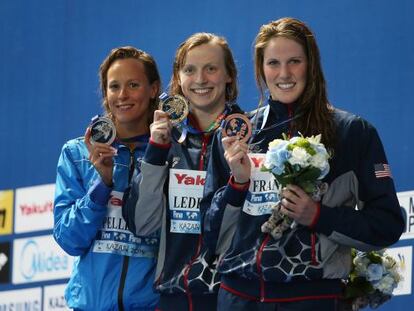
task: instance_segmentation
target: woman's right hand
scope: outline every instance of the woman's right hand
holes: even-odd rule
[[[150,126],[150,130],[151,140],[154,142],[158,144],[169,144],[171,140],[171,133],[172,125],[169,119],[169,114],[161,110],[156,110],[154,113],[153,123]]]
[[[113,183],[112,181],[113,173],[113,156],[117,155],[117,150],[111,146],[103,143],[95,142],[93,145],[90,141],[91,135],[91,129],[92,128],[88,127],[85,133],[84,141],[89,152],[89,159],[92,164],[100,175],[104,183],[109,187],[111,187]]]
[[[231,170],[235,182],[241,184],[247,183],[249,181],[251,173],[251,164],[250,160],[248,156],[248,145],[244,142],[239,140],[237,136],[230,136],[222,138],[223,147],[225,151],[224,155],[227,162]]]

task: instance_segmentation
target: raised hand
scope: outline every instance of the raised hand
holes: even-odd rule
[[[161,144],[166,144],[170,143],[171,139],[171,133],[172,125],[169,119],[168,113],[165,112],[161,110],[156,110],[154,113],[153,123],[150,126],[150,130],[151,140],[156,143]]]
[[[237,136],[229,136],[223,138],[222,141],[225,152],[224,155],[227,162],[228,163],[235,181],[237,183],[245,183],[249,181],[251,172],[251,165],[250,160],[247,154],[248,152],[248,145],[244,142],[240,141]]]
[[[86,145],[89,152],[89,159],[92,164],[100,175],[104,183],[108,186],[112,186],[113,168],[113,156],[117,155],[117,150],[111,146],[106,144],[95,142],[97,143],[91,144],[90,140],[91,136],[91,130],[89,126],[85,133],[84,141]]]

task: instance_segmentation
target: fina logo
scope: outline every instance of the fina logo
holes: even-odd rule
[[[68,257],[64,255],[55,254],[52,250],[45,251],[41,250],[37,242],[33,240],[28,240],[24,246],[23,246],[20,258],[21,262],[21,273],[24,278],[28,281],[35,279],[40,274],[58,272],[58,271],[67,270],[69,265],[68,261]]]

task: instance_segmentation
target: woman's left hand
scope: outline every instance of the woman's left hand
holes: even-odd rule
[[[289,217],[293,219],[298,223],[307,226],[311,225],[317,213],[318,209],[318,203],[312,200],[310,196],[299,187],[294,185],[287,185],[282,191],[281,208],[281,212]]]

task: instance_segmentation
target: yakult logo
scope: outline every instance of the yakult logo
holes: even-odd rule
[[[178,184],[191,185],[199,185],[204,186],[205,182],[205,178],[199,175],[194,176],[196,177],[189,176],[186,174],[180,174],[176,173],[175,175]]]
[[[111,206],[122,207],[122,199],[112,196],[110,198],[110,204]]]
[[[21,214],[27,216],[32,214],[36,214],[51,213],[53,210],[53,205],[52,201],[48,201],[43,204],[23,204],[19,206],[20,210],[21,210]]]
[[[46,184],[37,186],[21,188],[16,189],[15,204],[15,233],[21,233],[52,229],[53,227],[53,203],[55,184]]]
[[[264,160],[264,158],[263,157],[259,157],[251,156],[250,158],[252,163],[254,167],[255,168],[259,168],[261,167]]]
[[[110,198],[108,202],[108,207],[111,208],[118,208],[122,207],[123,201],[123,192],[116,191],[112,191],[110,195]]]

